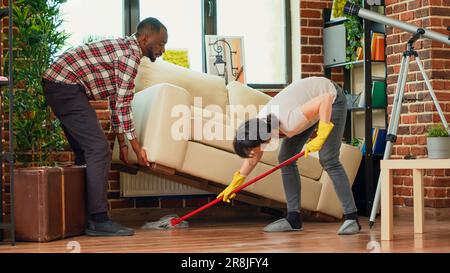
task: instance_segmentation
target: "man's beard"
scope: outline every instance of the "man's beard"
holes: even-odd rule
[[[146,56],[152,61],[150,62],[155,62],[156,60],[156,58],[153,53],[150,53]]]

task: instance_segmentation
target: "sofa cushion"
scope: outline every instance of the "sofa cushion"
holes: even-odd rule
[[[196,96],[202,98],[200,109],[209,105],[214,105],[220,109],[224,114],[228,103],[228,93],[226,88],[224,79],[220,77],[199,72],[182,67],[159,59],[152,63],[146,56],[141,61],[135,81],[136,89],[136,93],[150,86],[160,83],[169,83],[186,89],[192,96],[192,105]]]
[[[244,120],[255,117],[260,109],[265,105],[266,105],[271,98],[270,96],[241,83],[236,81],[227,84],[227,86],[230,106],[234,107],[236,115],[239,119]],[[246,116],[245,110],[249,106],[255,109],[255,111],[250,111]]]

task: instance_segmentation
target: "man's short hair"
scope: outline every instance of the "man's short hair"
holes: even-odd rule
[[[149,35],[153,33],[159,33],[161,29],[162,28],[167,31],[167,28],[157,19],[153,17],[148,17],[140,22],[137,27],[137,34],[138,36],[143,35]]]

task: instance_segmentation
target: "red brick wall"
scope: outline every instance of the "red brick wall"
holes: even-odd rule
[[[323,26],[324,22],[323,15],[323,9],[332,7],[333,0],[312,1],[306,0],[300,0],[300,18],[301,60],[301,78],[313,76],[324,76],[323,59]],[[332,70],[332,79],[338,82],[343,82],[343,68],[336,68]],[[294,34],[293,39],[296,38]]]
[[[393,151],[393,158],[401,158],[408,154],[416,155],[418,157],[427,157],[426,140],[425,132],[431,124],[440,122],[437,112],[431,100],[423,79],[415,62],[410,62],[410,70],[405,97],[424,99],[421,101],[404,103],[401,121],[398,132],[399,137]],[[448,34],[445,27],[450,26],[450,0],[420,0],[408,1],[386,0],[386,15],[395,19],[414,24],[421,27]],[[450,47],[427,39],[422,39],[415,44],[437,97],[448,121],[450,121]],[[387,46],[388,88],[389,106],[388,113],[390,114],[400,66],[401,54],[406,48],[405,43],[411,37],[411,33],[404,32],[396,28],[387,27]],[[433,170],[425,172],[425,206],[437,208],[442,207],[450,207],[450,170]],[[394,178],[395,205],[412,206],[412,176],[411,171],[396,171]]]

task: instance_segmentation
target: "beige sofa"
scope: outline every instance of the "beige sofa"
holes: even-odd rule
[[[247,114],[242,109],[233,112],[233,118],[226,112],[227,106],[262,106],[270,100],[270,96],[237,82],[232,82],[226,86],[222,78],[190,70],[159,60],[153,63],[144,57],[136,81],[136,92],[132,105],[134,120],[138,138],[147,152],[150,161],[188,175],[228,186],[233,173],[238,170],[243,160],[233,153],[232,139],[226,140],[209,139],[193,131],[201,124],[200,128],[213,128],[233,137],[236,127],[245,119],[253,116],[257,113]],[[309,211],[318,212],[338,218],[342,218],[342,210],[330,179],[319,163],[316,153],[306,158],[299,159],[298,164],[302,180],[301,208]],[[250,193],[280,202],[285,203],[285,198],[280,170],[243,190]],[[340,158],[352,184],[361,161],[361,154],[357,148],[346,144],[342,145]],[[247,181],[261,173],[269,170],[278,164],[277,158],[278,150],[266,152]],[[188,130],[183,131],[184,139],[175,139],[172,131],[184,122]],[[114,143],[113,162],[119,162],[118,144]],[[130,160],[136,162],[135,153],[129,152]],[[202,105],[197,104],[196,97],[202,97]],[[180,119],[183,108],[185,113]]]

